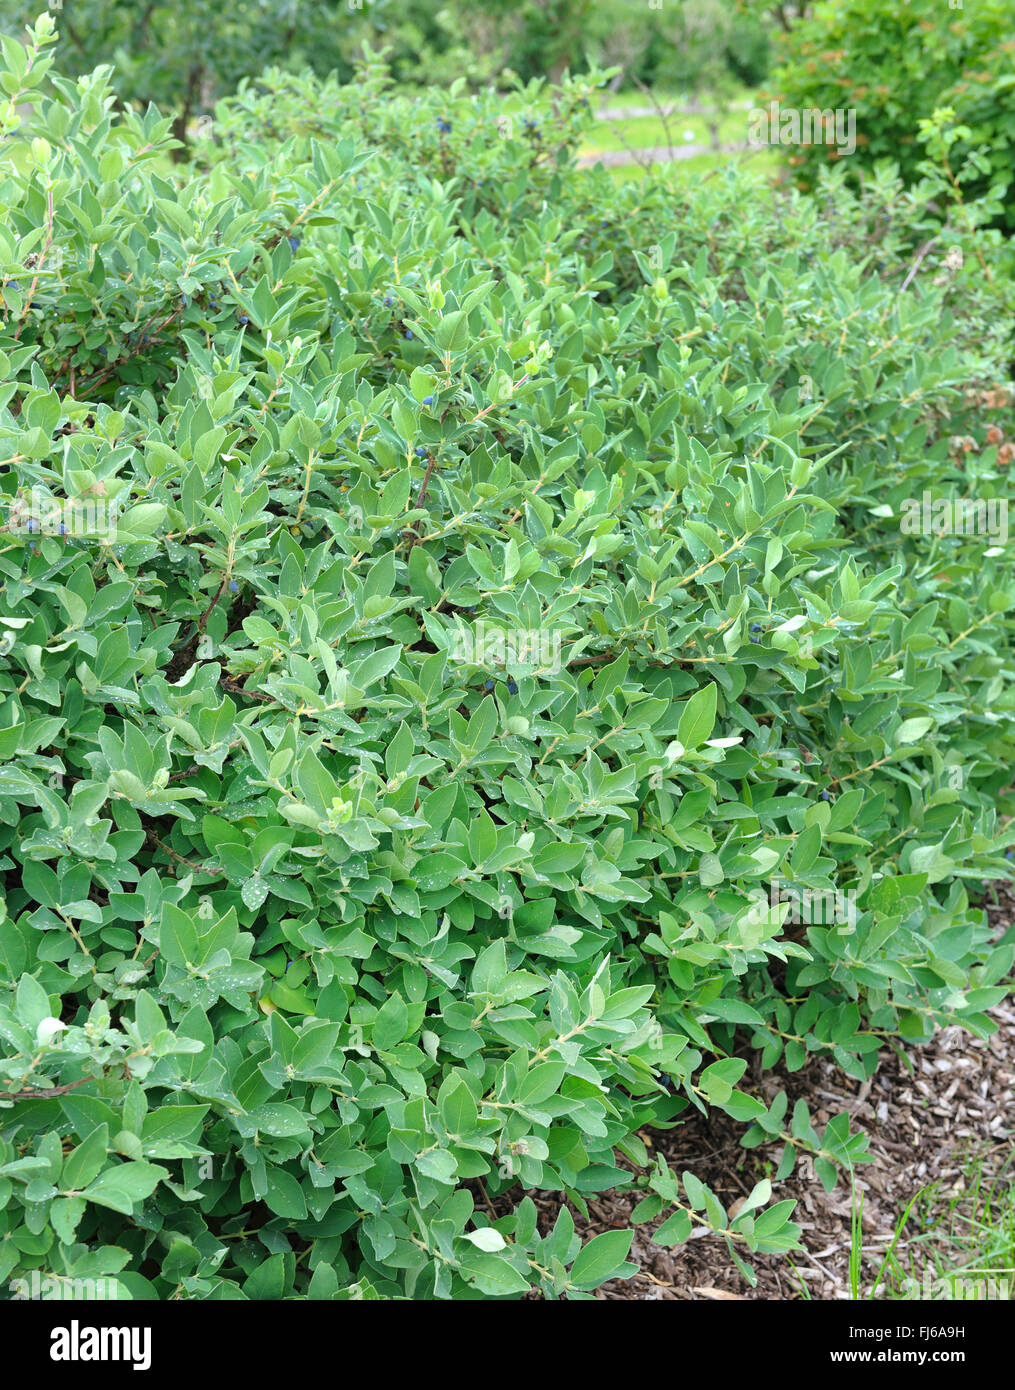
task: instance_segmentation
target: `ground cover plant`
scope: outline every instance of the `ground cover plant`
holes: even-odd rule
[[[698,1180],[651,1161],[639,1132],[715,1106],[743,1123],[745,1144],[782,1136],[781,1177],[805,1151],[829,1187],[864,1160],[864,1135],[760,1098],[747,1070],[826,1054],[854,1077],[871,1074],[881,1045],[915,1046],[946,1022],[988,1035],[1015,956],[970,897],[983,881],[1011,876],[1012,570],[1001,536],[907,525],[913,499],[1002,499],[1013,419],[1004,389],[1010,353],[995,234],[969,231],[964,264],[944,240],[914,271],[911,233],[932,210],[885,175],[857,194],[825,176],[820,198],[755,199],[756,181],[735,169],[695,190],[660,179],[623,187],[573,166],[596,77],[531,89],[527,116],[456,88],[410,100],[390,92],[383,61],[368,58],[354,87],[271,71],[219,104],[185,164],[170,166],[172,116],[116,108],[108,69],[72,81],[48,66],[52,21],[43,17],[23,46],[3,44],[0,390],[0,825],[0,1278],[106,1279],[135,1299],[590,1297],[602,1281],[631,1271],[629,1230],[581,1242],[568,1209],[545,1233],[525,1188],[563,1191],[576,1207],[607,1188],[636,1185],[664,1243],[708,1228],[747,1273],[752,1252],[791,1249],[799,1229],[767,1179],[732,1216]],[[774,885],[851,904],[830,922],[799,921]],[[516,1198],[496,1219],[487,1198]]]

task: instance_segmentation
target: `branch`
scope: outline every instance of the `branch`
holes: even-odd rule
[[[0,1092],[0,1100],[49,1099],[65,1094],[97,1078],[88,1076],[75,1082],[53,1088],[43,1089],[29,1089],[16,1092]]]

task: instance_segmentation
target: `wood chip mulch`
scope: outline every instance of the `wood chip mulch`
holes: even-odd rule
[[[1014,1182],[1012,1093],[1015,1086],[1015,1000],[1009,998],[991,1012],[999,1029],[986,1043],[955,1026],[941,1031],[926,1046],[909,1048],[907,1058],[885,1047],[876,1076],[861,1083],[844,1075],[832,1062],[818,1058],[796,1073],[760,1075],[756,1082],[769,1098],[785,1088],[791,1106],[803,1096],[818,1132],[833,1115],[848,1110],[852,1129],[865,1129],[875,1161],[856,1167],[855,1181],[862,1198],[862,1291],[870,1293],[906,1208],[914,1203],[892,1250],[895,1258],[918,1278],[929,1257],[923,1243],[934,1238],[934,1222],[980,1199],[988,1186],[1007,1191]],[[724,1241],[709,1234],[670,1249],[654,1245],[650,1234],[659,1221],[637,1226],[630,1258],[642,1267],[638,1276],[605,1284],[596,1296],[605,1300],[836,1300],[850,1298],[849,1264],[853,1197],[847,1174],[826,1194],[808,1156],[800,1156],[791,1177],[775,1184],[772,1200],[793,1199],[805,1249],[789,1256],[750,1256],[758,1281],[752,1289],[730,1260]],[[651,1154],[662,1153],[678,1174],[688,1169],[713,1189],[727,1210],[763,1177],[775,1175],[782,1143],[748,1151],[739,1146],[745,1127],[716,1111],[705,1117],[691,1110],[690,1117],[668,1132],[641,1132]],[[589,1203],[588,1221],[571,1205],[578,1233],[585,1239],[608,1230],[628,1228],[630,1213],[642,1194],[634,1190],[610,1192]],[[1015,918],[1015,897],[999,884],[998,901],[983,904],[999,938]],[[557,1194],[532,1191],[543,1231],[551,1229],[563,1200]],[[510,1210],[518,1194],[504,1194],[497,1203]]]

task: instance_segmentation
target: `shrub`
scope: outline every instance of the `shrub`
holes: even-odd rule
[[[957,171],[964,171],[962,181],[966,186],[961,192],[964,199],[985,198],[988,192],[1002,205],[993,210],[993,224],[1002,228],[1008,236],[1015,233],[1015,202],[1012,191],[1015,184],[1015,104],[1012,99],[1015,82],[1012,66],[1015,59],[1015,42],[1015,37],[992,48],[964,70],[962,76],[940,95],[941,116],[948,117],[956,138],[948,154],[949,183],[955,184]],[[928,143],[925,134],[921,132],[921,142]]]
[[[883,1040],[921,1041],[946,1022],[987,1036],[1015,948],[995,942],[967,887],[1009,875],[1011,567],[1003,544],[899,529],[912,496],[1004,495],[998,445],[981,436],[1004,358],[995,290],[965,269],[913,278],[902,251],[917,202],[888,180],[856,197],[830,179],[821,204],[793,195],[771,208],[740,173],[689,193],[665,183],[621,188],[572,164],[589,85],[569,82],[519,123],[491,96],[393,97],[377,64],[351,88],[273,73],[221,104],[191,166],[169,171],[170,121],[115,108],[108,71],[72,82],[47,70],[48,21],[40,20],[25,59],[7,48],[11,157],[0,227],[3,631],[0,700],[0,860],[7,913],[0,932],[0,1277],[109,1278],[133,1298],[587,1297],[603,1279],[632,1272],[629,1230],[579,1243],[569,1210],[545,1233],[521,1187],[563,1191],[580,1212],[595,1193],[635,1185],[663,1243],[714,1230],[736,1260],[792,1246],[799,1231],[765,1179],[733,1218],[695,1177],[651,1163],[637,1131],[715,1107],[785,1146],[780,1175],[807,1151],[826,1185],[863,1158],[864,1136],[757,1094],[746,1069],[826,1054],[857,1078],[871,1076]],[[851,902],[847,919],[796,922],[775,881]]]
[[[1015,169],[1011,101],[1012,41],[1009,6],[1002,0],[987,0],[956,10],[936,0],[915,0],[901,7],[892,0],[839,0],[814,6],[812,14],[781,35],[782,63],[771,79],[781,102],[790,109],[856,110],[857,150],[846,161],[851,171],[869,169],[877,159],[894,161],[907,183],[917,180],[925,154],[918,138],[918,120],[931,118],[936,108],[953,108],[957,119],[972,126],[971,143],[986,151],[978,178],[968,191],[975,198],[997,183],[1010,184]],[[813,185],[818,167],[840,156],[835,146],[817,144],[794,149],[792,157],[805,184]]]

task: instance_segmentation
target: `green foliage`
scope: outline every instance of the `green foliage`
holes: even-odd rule
[[[758,20],[738,13],[728,0],[685,0],[677,7],[663,5],[657,10],[650,10],[650,42],[645,62],[644,79],[671,89],[716,91],[740,81],[756,86],[767,74],[769,50],[767,32]]]
[[[782,64],[772,79],[784,107],[856,111],[857,150],[845,160],[852,173],[870,168],[878,159],[895,162],[905,182],[914,182],[922,172],[926,152],[919,140],[918,121],[931,119],[936,109],[949,109],[965,130],[956,154],[960,160],[977,151],[977,166],[966,195],[975,199],[996,188],[1003,193],[1015,177],[1015,107],[1012,103],[1014,42],[1008,0],[986,0],[956,8],[942,0],[837,0],[815,5],[812,13],[782,35]],[[805,184],[814,184],[818,168],[840,156],[834,145],[814,145],[793,149],[792,157]],[[1015,229],[1010,202],[1003,226]]]
[[[715,1108],[784,1145],[783,1174],[803,1150],[828,1184],[865,1155],[842,1116],[818,1134],[805,1111],[757,1095],[746,1056],[794,1069],[821,1053],[858,1078],[873,1074],[879,1043],[958,1023],[986,1037],[1015,949],[995,943],[966,886],[1006,875],[1012,809],[1011,564],[1003,544],[900,530],[907,497],[1004,494],[995,445],[954,462],[948,435],[979,428],[967,391],[997,380],[1005,354],[997,292],[969,271],[904,294],[909,228],[928,211],[886,179],[857,198],[833,179],[819,204],[792,194],[773,211],[738,172],[692,192],[661,183],[622,189],[572,165],[592,82],[568,82],[520,123],[491,96],[396,97],[374,61],[351,87],[273,72],[220,104],[189,165],[167,177],[170,120],[117,108],[106,71],[74,82],[47,71],[48,20],[38,22],[27,58],[6,48],[8,157],[0,188],[0,484],[7,510],[0,542],[0,873],[0,1276],[111,1277],[134,1298],[588,1297],[603,1279],[631,1274],[629,1231],[580,1242],[567,1207],[547,1234],[519,1187],[564,1192],[579,1210],[595,1193],[637,1185],[671,1244],[707,1227],[737,1258],[794,1245],[790,1211],[763,1182],[732,1217],[694,1176],[651,1166],[637,1131]],[[774,880],[856,901],[850,921],[796,923],[766,892]]]
[[[663,82],[694,90],[709,73],[757,85],[767,73],[769,40],[759,19],[737,13],[729,0],[683,0],[652,11],[643,0],[489,0],[481,8],[466,0],[285,0],[275,4],[246,0],[225,7],[214,0],[64,0],[59,18],[59,64],[65,75],[85,73],[102,64],[113,65],[113,88],[123,101],[145,108],[150,102],[177,112],[174,134],[183,141],[192,117],[209,112],[212,103],[271,64],[350,79],[363,42],[383,42],[395,77],[403,83],[447,83],[464,72],[473,88],[497,78],[508,87],[516,75],[524,82],[588,69],[591,62],[622,67],[621,83]],[[18,37],[39,11],[40,0],[10,0],[0,15],[0,33]]]
[[[120,100],[145,108],[151,103],[177,112],[174,134],[182,139],[191,116],[208,109],[210,102],[269,65],[283,63],[298,70],[308,66],[323,75],[335,70],[350,77],[349,59],[363,40],[372,36],[386,0],[362,0],[355,8],[345,0],[284,0],[268,5],[262,0],[238,0],[227,5],[210,0],[65,0],[59,9],[58,51],[61,70],[68,75],[87,73],[102,63],[112,65],[111,82]],[[14,0],[4,7],[0,30],[18,36],[40,11],[40,0]]]

